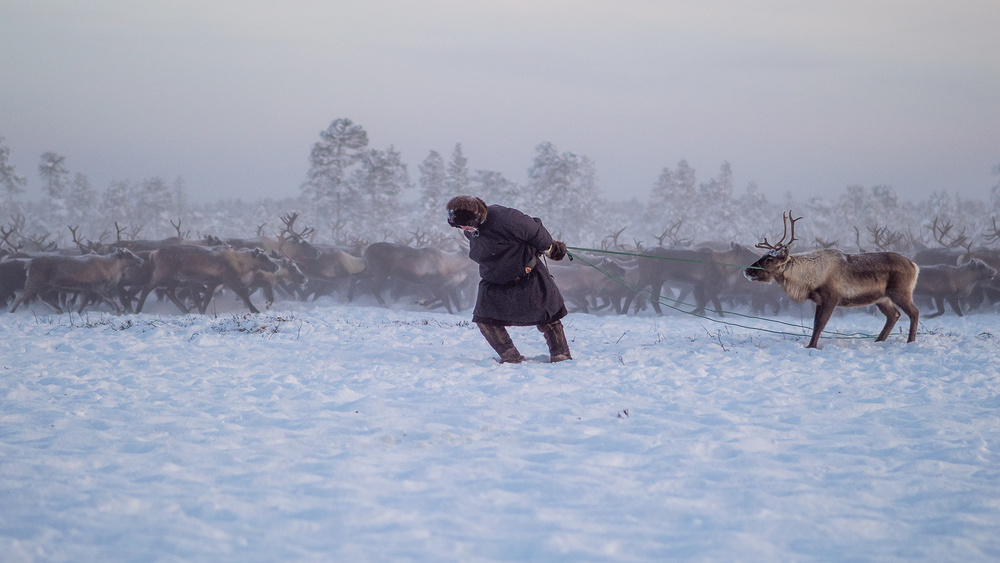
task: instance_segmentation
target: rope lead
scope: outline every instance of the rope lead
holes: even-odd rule
[[[678,312],[724,325],[781,335],[800,337],[805,337],[811,335],[811,328],[805,327],[800,324],[750,315],[732,311],[720,311],[735,316],[797,328],[801,331],[796,333],[740,324],[710,317],[681,309],[677,306],[664,302],[663,299],[668,299],[674,303],[690,307],[694,305],[656,294],[655,301],[661,305]],[[639,296],[654,301],[654,295],[651,289],[636,286],[622,277],[607,271],[577,254],[573,254],[568,251],[566,255],[577,259]],[[647,258],[659,258],[690,262],[697,262],[745,268],[739,265],[662,257],[567,246],[567,249],[582,251],[633,256]],[[871,339],[874,335],[863,333],[845,333],[825,330],[821,333],[832,339]]]

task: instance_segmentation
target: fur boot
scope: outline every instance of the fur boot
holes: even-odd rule
[[[481,323],[476,323],[486,340],[497,353],[500,357],[500,363],[519,363],[525,360],[519,352],[513,343],[505,327],[501,325],[497,325]]]
[[[561,321],[557,320],[551,323],[536,326],[543,334],[550,352],[550,362],[553,363],[572,359]]]

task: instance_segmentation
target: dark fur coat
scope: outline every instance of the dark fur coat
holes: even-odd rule
[[[518,210],[497,205],[490,205],[485,219],[477,234],[465,233],[470,243],[469,257],[478,264],[481,278],[473,318],[474,322],[521,326],[536,325],[558,320],[566,315],[564,301],[551,275],[539,254],[549,248],[554,240],[539,219],[530,217]],[[524,269],[537,256],[536,264],[530,274],[525,275]]]

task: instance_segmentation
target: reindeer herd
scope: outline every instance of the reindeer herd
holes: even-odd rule
[[[0,229],[0,301],[12,312],[36,299],[60,313],[69,308],[106,307],[118,313],[140,313],[151,293],[182,311],[206,313],[213,299],[231,293],[252,313],[260,312],[252,300],[259,291],[267,309],[279,298],[306,301],[333,294],[348,302],[365,293],[384,306],[401,298],[456,313],[474,303],[479,279],[477,267],[460,247],[447,251],[428,244],[411,244],[357,241],[348,247],[314,243],[314,228],[296,229],[297,213],[282,216],[283,228],[272,236],[264,235],[262,226],[255,238],[187,238],[176,223],[177,236],[158,240],[141,240],[123,236],[120,227],[115,243],[82,241],[70,226],[75,248],[61,249],[34,239],[35,250],[26,250],[22,219]],[[663,304],[700,315],[711,309],[717,316],[742,307],[755,314],[775,313],[808,299],[816,303],[812,348],[835,307],[874,304],[887,318],[878,340],[884,340],[903,311],[910,319],[909,341],[914,339],[918,314],[914,300],[937,307],[926,319],[943,314],[947,303],[956,314],[1000,300],[1000,283],[994,277],[1000,265],[1000,251],[987,246],[1000,240],[996,223],[977,249],[963,232],[956,234],[951,224],[936,220],[929,227],[938,246],[905,255],[883,249],[898,242],[900,235],[879,227],[869,230],[877,251],[846,254],[832,248],[836,244],[816,238],[817,251],[790,255],[796,219],[785,215],[785,233],[779,243],[758,242],[765,255],[737,243],[693,245],[691,240],[678,238],[679,221],[663,232],[654,248],[620,244],[621,231],[613,232],[595,252],[578,252],[576,261],[548,265],[571,311],[633,313],[650,306],[660,315]]]

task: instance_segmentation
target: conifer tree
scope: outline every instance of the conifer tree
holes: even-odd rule
[[[461,144],[457,143],[454,149],[451,161],[449,162],[447,170],[446,191],[449,198],[458,195],[466,195],[470,186],[469,173],[467,167],[467,159],[464,157]]]
[[[447,176],[443,159],[438,152],[432,150],[419,167],[420,175],[419,181],[421,192],[421,207],[422,211],[421,222],[424,229],[441,230],[439,223],[444,224],[444,207],[450,198],[446,192]]]
[[[4,199],[7,204],[13,205],[15,197],[24,191],[24,189],[27,184],[27,178],[21,175],[17,174],[14,165],[9,162],[10,152],[10,148],[3,143],[4,138],[0,135],[0,184],[4,189]]]
[[[313,145],[309,158],[310,164],[307,180],[302,187],[302,193],[311,208],[311,221],[315,223],[326,222],[339,223],[345,214],[344,200],[349,191],[346,185],[350,168],[365,158],[368,141],[367,132],[359,125],[355,125],[350,119],[342,118],[333,121],[326,130],[320,132],[320,140]]]

